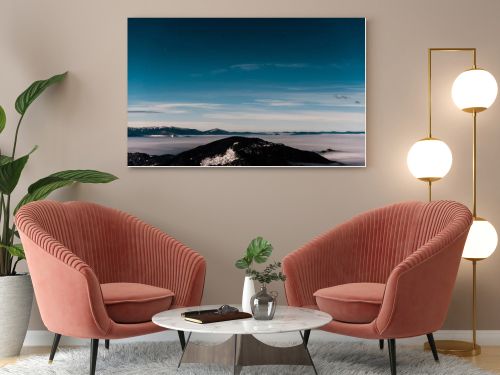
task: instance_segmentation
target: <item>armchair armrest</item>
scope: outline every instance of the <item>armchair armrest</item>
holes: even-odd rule
[[[94,338],[104,336],[110,328],[112,323],[105,309],[99,282],[90,267],[61,244],[39,230],[29,226],[29,236],[20,228],[19,232],[24,247],[31,276],[36,287],[35,292],[36,298],[44,324],[50,331],[64,335],[83,338]]]
[[[381,309],[376,321],[376,329],[382,336],[392,338],[417,336],[430,333],[440,329],[446,317],[463,249],[469,229],[469,225],[463,232],[452,240],[443,232],[422,246],[397,266],[389,276]]]

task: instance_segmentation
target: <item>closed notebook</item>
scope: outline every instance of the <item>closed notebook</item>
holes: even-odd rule
[[[199,312],[201,313],[188,314],[184,314],[184,320],[200,324],[214,323],[217,322],[234,320],[251,318],[253,315],[245,312],[232,312],[221,314],[213,312]]]

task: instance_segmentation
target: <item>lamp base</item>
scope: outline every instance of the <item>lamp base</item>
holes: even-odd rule
[[[452,355],[462,357],[470,357],[479,355],[481,352],[481,347],[472,343],[463,341],[451,340],[436,340],[435,342],[438,353],[448,355]],[[424,343],[424,350],[429,351],[431,350],[429,344],[430,343]]]

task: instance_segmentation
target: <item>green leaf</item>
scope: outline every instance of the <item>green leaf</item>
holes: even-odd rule
[[[57,188],[66,186],[74,182],[70,180],[66,180],[56,177],[49,176],[39,180],[32,184],[28,188],[28,194],[32,194],[39,190],[41,191],[37,194],[43,194],[43,191],[53,186],[57,189]]]
[[[45,185],[40,187],[39,189],[35,190],[31,193],[27,193],[21,200],[16,207],[13,214],[17,213],[18,209],[24,205],[31,202],[45,199],[51,193],[56,190],[66,186],[72,185],[74,182],[70,180],[60,180]]]
[[[4,110],[1,105],[0,108],[0,133],[4,130],[6,123],[6,115]]]
[[[271,254],[273,249],[273,247],[270,242],[266,240],[261,237],[257,237],[251,241],[247,249],[247,257],[248,257],[258,263],[264,263]]]
[[[5,156],[2,159],[0,166],[0,192],[6,194],[10,194],[16,187],[22,172],[28,160],[31,153],[36,150],[36,146],[30,153],[19,158],[15,160],[8,161]]]
[[[25,259],[25,255],[24,250],[22,244],[15,244],[10,246],[8,245],[0,244],[0,247],[7,249],[8,252],[13,256],[15,256],[19,258],[20,259]]]
[[[47,177],[54,177],[81,183],[108,183],[113,181],[117,179],[117,177],[111,174],[94,170],[67,170],[65,171],[57,172]]]
[[[235,262],[235,266],[240,269],[246,269],[248,268],[250,264],[248,262],[245,258],[241,258],[243,259],[240,259]]]
[[[0,165],[6,164],[7,163],[13,160],[11,157],[4,155],[0,155]]]
[[[69,170],[65,171],[57,172],[39,180],[29,186],[27,194],[23,197],[14,210],[14,215],[19,209],[19,208],[28,203],[44,199],[52,192],[63,187],[68,186],[76,182],[85,183],[107,183],[115,180],[118,178],[111,174],[93,170]]]
[[[73,182],[88,183],[108,183],[117,179],[117,177],[111,174],[93,170],[67,170],[65,171],[57,172],[39,180],[29,186],[28,193],[32,194],[40,190],[42,191],[37,194],[43,194],[45,190],[49,189],[50,187],[54,187],[50,192],[64,186],[68,185],[68,183],[62,184],[64,182],[75,183]]]
[[[42,94],[45,89],[54,84],[60,82],[66,78],[67,72],[63,73],[64,74],[55,75],[49,79],[36,81],[29,86],[24,92],[20,94],[15,103],[15,108],[19,114],[24,115],[26,111],[31,104],[38,96]]]

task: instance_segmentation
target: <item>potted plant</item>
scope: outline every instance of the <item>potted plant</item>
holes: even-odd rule
[[[245,279],[242,296],[242,310],[253,314],[259,320],[261,315],[255,309],[260,302],[264,303],[266,296],[272,297],[274,301],[272,313],[267,319],[272,319],[276,305],[275,302],[276,296],[267,294],[267,285],[272,281],[280,280],[285,282],[286,276],[280,271],[276,271],[281,268],[281,262],[275,262],[269,265],[261,272],[252,268],[253,262],[261,264],[266,262],[272,253],[273,247],[271,243],[261,237],[257,237],[251,241],[248,246],[244,257],[236,261],[235,266],[240,269],[245,269]],[[255,295],[254,279],[261,283],[261,291]]]
[[[270,255],[271,255],[273,248],[270,242],[261,237],[257,237],[250,242],[246,250],[245,256],[235,262],[235,266],[239,269],[245,269],[245,277],[242,296],[242,310],[245,312],[251,313],[250,299],[255,293],[255,289],[251,274],[251,267],[254,261],[257,263],[265,263]]]
[[[18,355],[20,351],[27,331],[33,299],[33,290],[29,274],[19,274],[16,270],[18,263],[25,258],[23,248],[19,241],[19,236],[14,223],[13,216],[21,206],[30,202],[44,199],[53,191],[77,182],[88,183],[107,183],[117,179],[113,175],[93,170],[69,170],[57,172],[39,180],[29,186],[28,191],[16,205],[11,199],[24,169],[32,153],[36,150],[36,146],[28,153],[20,157],[16,155],[19,132],[24,118],[29,107],[48,87],[64,80],[68,73],[63,73],[44,80],[36,81],[20,94],[15,103],[15,109],[20,115],[17,124],[11,153],[0,154],[0,312],[0,358]],[[0,133],[6,128],[6,113],[0,105]]]

